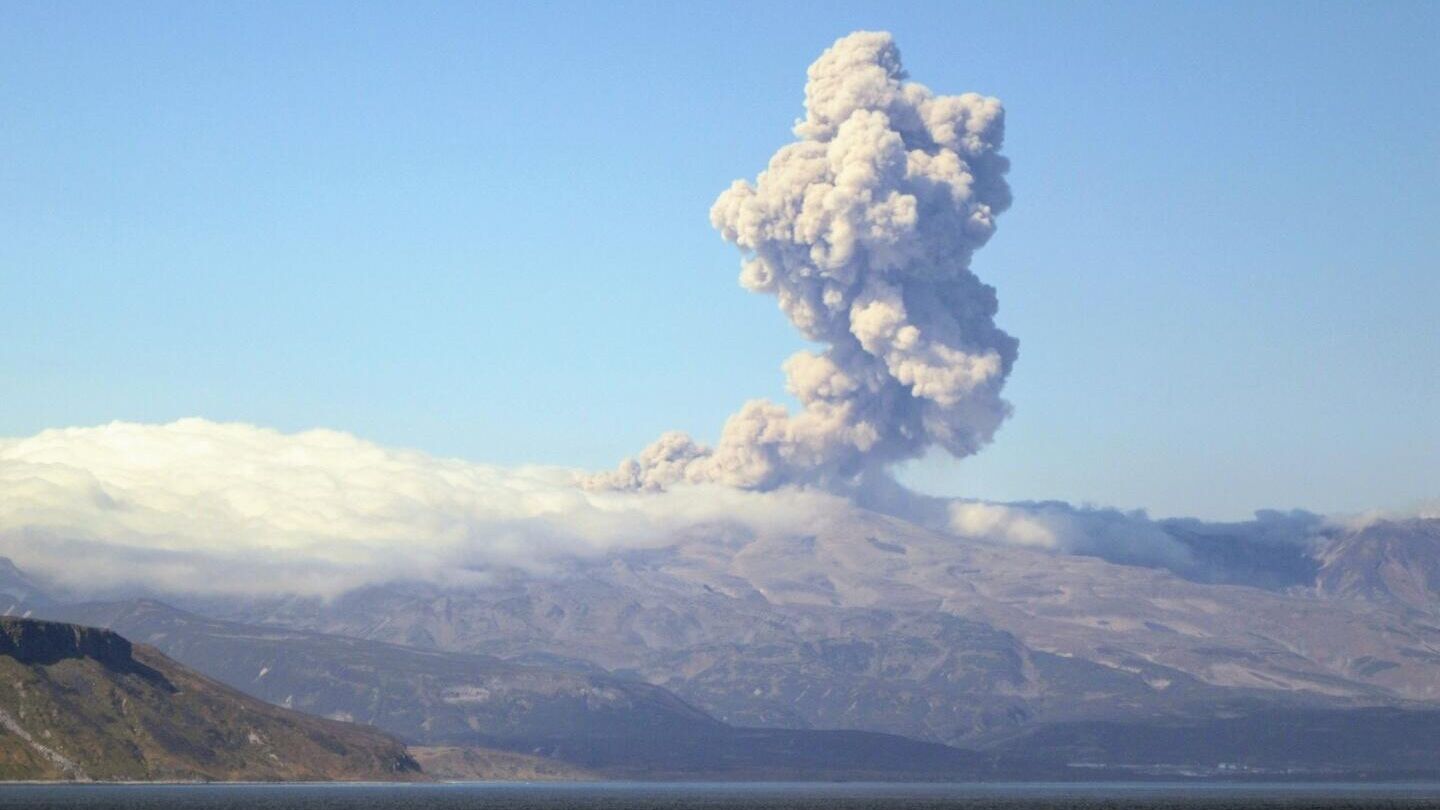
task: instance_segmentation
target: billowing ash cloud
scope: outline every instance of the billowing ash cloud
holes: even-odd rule
[[[668,433],[615,471],[590,480],[594,488],[661,489],[678,482],[710,482],[760,491],[795,482],[845,490],[891,463],[918,456],[935,444],[959,457],[974,453],[989,442],[1010,409],[999,393],[1017,355],[1017,341],[995,326],[996,294],[970,271],[971,256],[995,231],[995,216],[1009,206],[1008,161],[1000,155],[1004,113],[998,100],[977,95],[941,96],[907,79],[890,34],[862,31],[840,39],[809,68],[804,119],[793,128],[798,140],[779,149],[755,182],[737,181],[716,199],[710,221],[743,255],[740,283],[749,290],[777,296],[779,307],[806,338],[829,345],[823,353],[799,352],[784,363],[788,389],[802,405],[798,414],[767,400],[751,401],[729,418],[715,447],[703,447],[683,433]]]
[[[574,559],[680,542],[691,532],[724,528],[753,534],[802,532],[849,515],[850,505],[839,497],[813,492],[754,493],[718,486],[680,487],[658,496],[582,490],[575,471],[552,468],[502,468],[381,447],[341,432],[319,429],[291,435],[252,426],[189,419],[165,425],[115,423],[100,427],[50,430],[25,439],[0,440],[0,552],[25,570],[81,592],[125,591],[335,594],[365,584],[408,578],[456,584],[510,567],[540,573]]]

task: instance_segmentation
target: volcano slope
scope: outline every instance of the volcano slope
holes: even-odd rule
[[[717,524],[678,535],[670,546],[574,562],[561,573],[496,575],[490,584],[457,589],[413,582],[363,588],[333,600],[210,601],[204,608],[232,619],[577,669],[599,668],[666,688],[720,720],[742,726],[872,730],[969,747],[1045,722],[1218,716],[1276,707],[1428,706],[1440,699],[1440,624],[1433,611],[1384,599],[1346,598],[1315,586],[1274,589],[1190,581],[1164,569],[1111,563],[1097,558],[968,541],[875,513],[853,510],[802,534],[756,534]]]
[[[765,779],[975,779],[995,772],[995,757],[924,741],[865,731],[732,727],[691,706],[660,687],[599,672],[512,663],[483,655],[443,652],[343,637],[209,619],[150,600],[54,606],[53,613],[74,621],[107,626],[152,643],[209,674],[261,699],[374,725],[417,745],[415,755],[444,778],[564,778],[601,777]]]

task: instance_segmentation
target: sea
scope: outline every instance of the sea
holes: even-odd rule
[[[603,783],[329,784],[180,784],[172,785],[62,784],[17,784],[0,786],[0,808],[113,808],[131,810],[457,810],[482,807],[497,810],[735,810],[742,808],[785,810],[938,810],[945,808],[972,810],[1075,808],[1090,810],[1293,808],[1440,808],[1440,784],[1222,784],[1218,783],[950,784],[835,783]]]

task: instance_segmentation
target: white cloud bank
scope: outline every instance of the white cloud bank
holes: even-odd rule
[[[358,585],[401,578],[453,581],[505,566],[540,570],[562,559],[669,543],[688,528],[721,522],[753,531],[798,531],[822,521],[842,519],[850,506],[840,498],[816,492],[752,493],[719,486],[682,487],[663,494],[587,491],[578,486],[578,472],[554,468],[503,468],[385,448],[341,432],[320,429],[290,435],[255,426],[188,419],[164,425],[114,423],[101,427],[48,430],[30,438],[0,441],[0,551],[22,567],[81,590],[140,587],[165,591],[333,594]]]
[[[954,500],[949,503],[947,530],[955,535],[999,544],[1021,546],[1062,553],[1086,554],[1119,560],[1175,566],[1186,563],[1186,552],[1167,534],[1142,512],[1123,512],[1111,509],[1078,508],[1062,503],[1001,504],[975,501]]]
[[[770,491],[753,491],[717,484],[676,484],[663,491],[590,490],[580,470],[536,467],[505,468],[383,447],[339,431],[315,430],[291,434],[244,424],[188,419],[162,425],[115,423],[98,427],[48,430],[27,439],[0,439],[0,552],[24,569],[81,594],[130,593],[335,595],[364,585],[407,579],[457,586],[511,568],[540,574],[614,552],[736,536],[806,536],[858,519],[855,501],[811,487],[787,486]],[[1305,513],[1265,513],[1242,525],[1150,520],[1143,513],[1080,507],[1054,502],[1000,504],[921,497],[901,490],[893,500],[869,505],[953,536],[956,542],[986,542],[1165,568],[1184,575],[1207,575],[1207,564],[1168,531],[1220,536],[1267,545],[1304,545],[1325,528],[1325,519]]]

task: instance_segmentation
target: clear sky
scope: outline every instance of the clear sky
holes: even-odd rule
[[[724,417],[749,397],[785,397],[779,363],[804,343],[768,299],[737,287],[737,254],[708,227],[708,206],[733,178],[754,176],[800,115],[805,66],[836,38],[859,27],[894,31],[912,77],[941,93],[986,92],[1005,101],[1015,202],[973,268],[1000,291],[1000,324],[1022,341],[1007,393],[1016,411],[991,448],[963,462],[933,456],[904,470],[905,481],[931,492],[1004,500],[1054,498],[1209,517],[1238,517],[1263,506],[1337,511],[1401,507],[1440,493],[1440,3],[784,4],[73,4],[0,4],[0,436],[23,436],[50,427],[201,416],[293,430],[324,425],[380,442],[482,461],[609,467],[669,428],[713,440]]]

